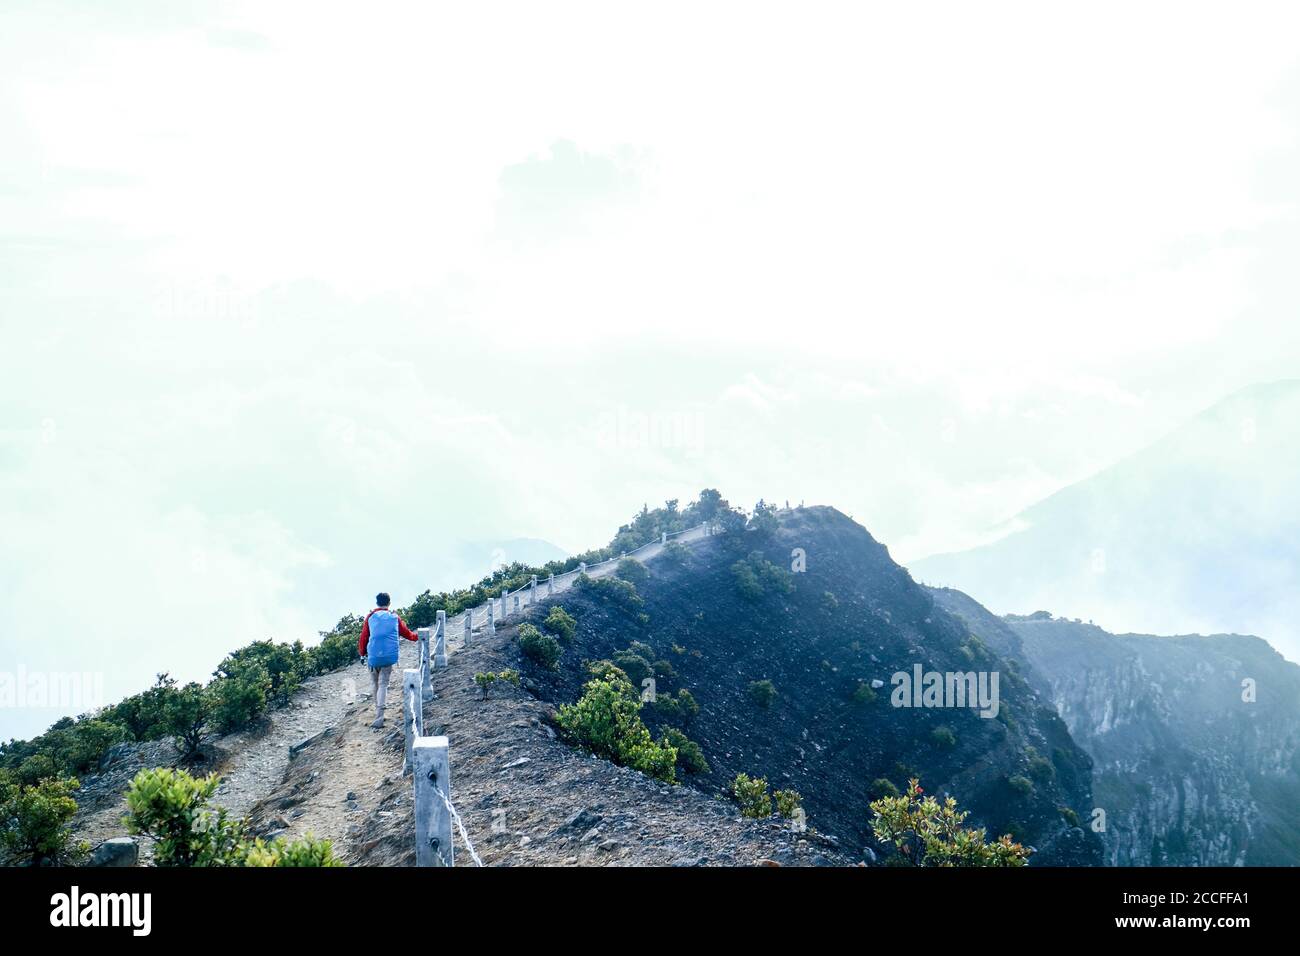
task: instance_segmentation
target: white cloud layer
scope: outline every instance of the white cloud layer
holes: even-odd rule
[[[1097,4],[1072,12],[1037,4],[660,5],[637,12],[607,4],[366,5],[8,3],[0,17],[0,572],[0,664],[104,668],[109,697],[142,686],[160,669],[201,677],[228,648],[258,637],[308,638],[385,585],[402,601],[423,587],[462,584],[439,542],[537,536],[574,550],[604,542],[635,507],[715,485],[735,501],[777,498],[836,504],[862,521],[903,560],[971,545],[1011,513],[1153,440],[1190,414],[1243,384],[1293,374],[1299,354],[1292,251],[1297,244],[1297,12],[1293,5]],[[0,732],[31,732],[56,715],[0,715]]]

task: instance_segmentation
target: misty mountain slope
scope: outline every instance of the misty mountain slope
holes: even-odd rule
[[[1013,533],[983,548],[928,558],[910,566],[919,581],[962,589],[999,613],[1047,608],[1072,616],[1121,623],[1125,628],[1144,631],[1245,632],[1263,634],[1293,660],[1300,655],[1300,471],[1300,381],[1285,381],[1247,388],[1222,401],[1149,448],[1031,507],[1009,523]]]
[[[636,641],[651,646],[654,659],[668,661],[675,676],[657,681],[660,696],[688,688],[701,709],[684,730],[701,745],[711,771],[682,778],[705,793],[721,795],[736,773],[766,776],[773,788],[793,788],[802,795],[810,827],[833,836],[850,855],[871,846],[868,803],[873,782],[882,777],[901,787],[915,774],[930,793],[948,792],[994,835],[1007,832],[1038,849],[1037,864],[1099,862],[1101,844],[1066,820],[1091,808],[1090,762],[1057,716],[994,650],[970,638],[967,627],[935,603],[864,529],[830,507],[782,513],[780,528],[768,538],[755,531],[709,538],[694,544],[679,565],[665,557],[648,564],[649,578],[638,584],[646,623],[578,589],[553,600],[578,619],[577,634],[553,673],[523,662],[528,687],[555,705],[580,696],[588,661],[613,658]],[[925,670],[1000,672],[1000,715],[986,720],[967,708],[897,708],[890,705],[891,675],[920,663]],[[794,590],[786,596],[770,586],[756,601],[743,597],[732,565],[755,550],[781,568],[789,568],[795,547],[807,552],[807,571],[791,575]],[[750,684],[771,680],[777,696],[766,708],[751,699]],[[883,682],[870,701],[855,700],[855,691],[874,680]],[[648,705],[641,710],[656,736],[665,724]]]
[[[937,601],[967,618],[972,629],[993,645],[1010,635],[1019,639],[1035,674],[1050,684],[1050,695],[1074,738],[1094,759],[1093,786],[1096,803],[1107,813],[1106,862],[1123,865],[1296,865],[1300,860],[1300,672],[1260,638],[1235,635],[1164,637],[1110,634],[1094,626],[1046,617],[1002,620],[971,614],[969,598],[956,592],[938,591]],[[1255,680],[1256,702],[1242,701],[1244,678]]]

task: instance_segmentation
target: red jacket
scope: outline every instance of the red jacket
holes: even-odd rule
[[[365,657],[369,640],[369,619],[376,611],[383,610],[387,611],[392,609],[386,608],[376,608],[368,613],[359,637],[358,647],[360,655]],[[418,641],[418,635],[411,631],[398,615],[398,626],[400,635],[410,641]]]

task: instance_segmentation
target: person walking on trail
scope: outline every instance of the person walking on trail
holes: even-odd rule
[[[393,667],[398,662],[399,636],[413,642],[418,640],[417,635],[410,630],[400,617],[389,609],[391,601],[389,594],[381,592],[376,597],[376,606],[366,617],[359,638],[358,647],[361,657],[367,661],[370,672],[376,717],[371,726],[378,729],[384,727],[384,714],[388,685]]]

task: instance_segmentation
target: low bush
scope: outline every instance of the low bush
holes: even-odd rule
[[[676,766],[680,768],[686,773],[691,775],[710,772],[710,767],[698,743],[692,740],[679,730],[671,727],[666,729],[661,737],[660,744],[675,750],[677,755]]]
[[[764,778],[752,778],[743,773],[738,773],[733,780],[730,788],[731,796],[739,805],[743,816],[753,818],[766,818],[772,814],[772,801],[768,789],[768,781]]]
[[[793,818],[801,806],[802,800],[801,795],[793,789],[775,790],[773,796],[778,814],[782,817],[788,819]]]
[[[576,620],[560,606],[553,606],[543,622],[542,629],[553,635],[562,642],[567,643],[571,641],[576,631]]]
[[[644,584],[649,579],[649,571],[643,564],[635,559],[625,557],[619,561],[614,574],[619,578],[638,587]]]
[[[562,653],[562,649],[558,641],[550,635],[543,633],[530,623],[523,623],[518,630],[518,642],[524,656],[543,668],[554,670]]]
[[[890,780],[886,778],[881,777],[875,779],[868,789],[868,794],[872,800],[876,800],[886,797],[898,797],[900,792],[896,785]]]
[[[735,562],[731,568],[734,582],[741,596],[748,601],[757,602],[769,593],[787,595],[794,591],[793,574],[765,559],[760,552],[754,551],[746,558]]]
[[[776,688],[770,680],[765,679],[751,682],[748,686],[747,695],[755,705],[765,709],[770,707],[777,695]]]
[[[89,851],[88,843],[74,841],[69,824],[78,809],[72,794],[80,785],[74,777],[46,777],[30,785],[25,785],[7,775],[0,775],[0,849],[3,853],[5,865],[73,865],[83,862]]]
[[[316,840],[310,835],[292,842],[279,838],[269,843],[246,839],[246,821],[230,818],[225,808],[209,806],[209,800],[220,783],[215,773],[198,779],[183,770],[156,768],[139,771],[127,792],[128,813],[124,820],[132,833],[150,835],[154,840],[154,865],[164,867],[190,866],[195,867],[333,867],[343,865],[335,856],[328,841]]]
[[[1012,867],[1025,865],[1030,851],[1006,835],[991,843],[985,843],[985,830],[963,827],[969,812],[958,810],[955,799],[949,797],[941,803],[933,797],[924,796],[918,780],[911,779],[906,795],[883,797],[871,803],[873,833],[879,842],[894,846],[898,853],[895,861],[901,865],[952,867],[980,866],[987,867]]]
[[[945,749],[950,749],[956,745],[957,739],[955,734],[948,726],[939,726],[932,730],[930,736],[932,743],[936,746]]]
[[[1033,782],[1023,775],[1013,775],[1008,778],[1007,783],[1010,788],[1016,793],[1022,796],[1028,796],[1033,790]]]
[[[655,742],[639,716],[640,704],[636,691],[630,683],[614,679],[594,679],[585,685],[583,695],[576,703],[563,705],[557,710],[556,723],[566,741],[594,755],[637,770],[657,779],[675,783],[677,752],[671,745]]]

